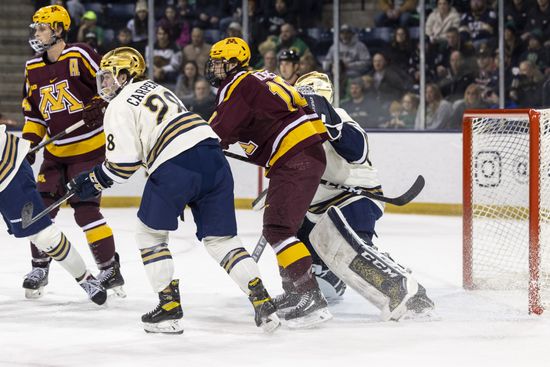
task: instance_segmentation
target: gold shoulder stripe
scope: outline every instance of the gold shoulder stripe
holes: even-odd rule
[[[95,77],[96,73],[96,72],[91,66],[87,59],[81,54],[80,53],[75,51],[71,51],[59,57],[58,61],[64,60],[68,58],[75,57],[81,59],[84,65],[89,71],[92,76]]]
[[[250,72],[247,72],[238,77],[229,87],[226,95],[223,101],[224,102],[228,100],[234,90],[246,76],[250,75],[252,72],[248,71]]]

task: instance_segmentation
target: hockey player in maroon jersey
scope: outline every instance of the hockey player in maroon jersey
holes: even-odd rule
[[[332,316],[328,310],[326,302],[310,269],[312,264],[310,252],[296,236],[301,223],[318,186],[326,164],[322,143],[327,139],[326,129],[317,115],[307,107],[307,101],[291,86],[279,77],[267,71],[248,71],[250,48],[241,38],[229,37],[213,45],[205,72],[206,77],[212,85],[218,87],[216,110],[210,120],[211,126],[221,139],[222,146],[226,148],[230,144],[239,143],[248,157],[253,163],[266,168],[266,175],[270,180],[264,216],[263,235],[272,246],[276,254],[285,293],[273,300],[279,305],[289,310],[283,316],[289,327],[306,327],[329,320]]]
[[[105,106],[103,101],[97,97],[95,76],[101,56],[85,44],[65,44],[65,37],[69,29],[71,21],[67,10],[60,6],[53,5],[41,8],[34,14],[31,26],[32,33],[29,43],[38,54],[26,62],[24,92],[22,105],[25,122],[22,136],[36,146],[42,139],[56,135],[83,119],[86,125],[45,147],[44,158],[37,180],[38,188],[46,207],[65,194],[65,186],[69,179],[82,171],[90,169],[105,158],[105,137],[102,124],[97,122],[97,117]],[[124,296],[122,288],[124,281],[120,272],[120,266],[112,232],[99,210],[100,196],[87,200],[79,200],[74,197],[68,201],[74,211],[75,220],[84,232],[95,260],[100,271],[98,278],[105,288],[112,289],[119,295]],[[48,283],[48,272],[51,258],[31,243],[32,259],[32,270],[26,277],[23,284],[28,298],[40,297],[44,286]],[[57,209],[49,213],[53,219],[57,215]],[[29,160],[33,163],[35,157],[29,156]]]

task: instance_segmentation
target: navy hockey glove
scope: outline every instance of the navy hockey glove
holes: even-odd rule
[[[101,98],[96,96],[85,106],[82,114],[82,118],[87,128],[95,128],[101,126],[103,123],[103,119],[106,107],[107,107],[108,103]]]
[[[103,190],[110,187],[114,182],[102,171],[101,164],[96,166],[90,171],[81,173],[75,177],[68,183],[67,188],[74,191],[81,200],[85,200],[97,196]]]

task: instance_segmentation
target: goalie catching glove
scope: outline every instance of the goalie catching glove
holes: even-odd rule
[[[72,179],[67,185],[67,189],[74,191],[77,196],[82,200],[88,199],[99,195],[102,190],[111,187],[113,180],[108,177],[104,172],[101,164],[96,166],[90,171],[81,173]]]

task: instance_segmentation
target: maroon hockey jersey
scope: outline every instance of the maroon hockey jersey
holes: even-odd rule
[[[267,177],[275,169],[295,154],[304,148],[318,142],[324,142],[327,138],[326,128],[316,113],[307,106],[307,101],[291,86],[280,77],[267,71],[241,71],[222,83],[218,91],[216,103],[217,107],[210,120],[211,126],[221,139],[222,146],[239,143],[250,160],[256,164],[265,167]]]
[[[45,54],[28,60],[25,69],[25,82],[22,106],[25,119],[25,123],[22,136],[36,144],[44,138],[48,138],[55,135],[81,120],[83,107],[97,94],[96,80],[95,78],[101,58],[95,51],[85,44],[67,44],[56,62],[50,62]],[[104,155],[105,138],[102,126],[91,129],[84,126],[49,145],[45,149],[45,158],[58,161],[69,162],[88,160]]]

